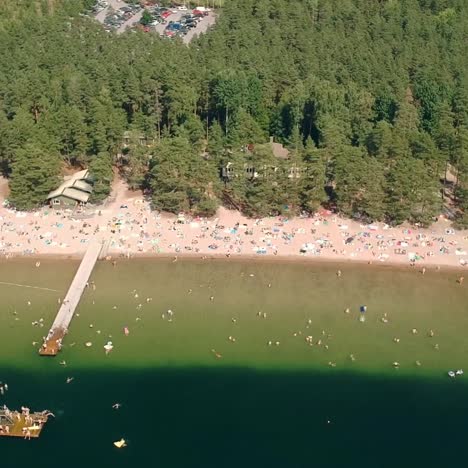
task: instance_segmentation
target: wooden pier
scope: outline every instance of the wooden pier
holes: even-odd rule
[[[11,412],[7,409],[0,409],[0,437],[9,437],[36,438],[40,436],[41,432],[51,413],[47,411],[31,413],[27,416],[23,413],[15,411]]]
[[[72,282],[65,298],[62,303],[57,315],[47,336],[38,353],[45,356],[53,356],[57,355],[61,348],[61,344],[64,337],[67,334],[69,326],[95,264],[99,257],[104,244],[97,241],[92,241],[89,246],[83,258]]]

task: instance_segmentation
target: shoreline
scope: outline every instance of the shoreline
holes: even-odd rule
[[[226,263],[230,262],[283,264],[294,264],[311,266],[327,264],[338,267],[361,266],[367,266],[371,268],[378,268],[409,271],[419,271],[424,267],[427,272],[434,271],[453,272],[468,271],[468,266],[441,263],[437,264],[433,263],[421,262],[410,264],[406,262],[388,261],[370,261],[363,259],[336,258],[316,256],[294,255],[275,255],[233,254],[229,256],[222,254],[180,253],[176,255],[171,253],[141,252],[133,253],[129,256],[110,252],[105,259],[98,260],[98,263],[121,262],[131,262],[135,260],[153,261],[158,262],[171,261],[171,263],[196,261],[217,262]],[[17,253],[12,253],[7,257],[0,257],[0,266],[11,261],[56,261],[61,262],[69,259],[79,264],[85,253],[77,253],[39,253],[28,255]]]

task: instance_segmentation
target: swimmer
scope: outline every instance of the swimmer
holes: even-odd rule
[[[428,336],[430,337],[434,337],[435,335],[434,331],[432,329],[428,332]]]
[[[211,351],[215,356],[218,359],[222,358],[222,355],[214,350],[213,348]]]
[[[112,408],[118,410],[122,405],[120,403],[116,403],[112,405]]]
[[[400,339],[395,337],[393,340],[395,343],[399,343],[400,341]]]
[[[418,330],[415,328],[413,328],[411,332],[412,332],[413,336],[414,335],[418,333]]]
[[[338,270],[336,274],[338,276],[336,277],[341,277],[342,275],[342,274],[341,270]]]
[[[66,379],[66,383],[68,384],[71,383],[74,379],[74,377],[69,377]]]
[[[461,276],[458,278],[458,284],[461,284],[459,285],[463,284],[464,278],[465,277]]]

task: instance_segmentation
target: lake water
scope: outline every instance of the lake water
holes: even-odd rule
[[[46,466],[47,462],[64,464],[68,467],[237,467],[241,465],[260,467],[321,467],[442,466],[462,463],[464,443],[468,435],[468,288],[456,284],[457,272],[431,271],[423,276],[416,270],[371,266],[340,266],[342,277],[336,277],[337,266],[330,264],[305,264],[235,261],[180,261],[140,259],[112,264],[99,263],[83,298],[58,358],[40,358],[35,344],[46,334],[78,265],[74,262],[43,260],[37,269],[31,259],[0,263],[0,381],[7,382],[10,389],[0,401],[13,409],[25,405],[34,410],[51,409],[57,416],[47,424],[40,439],[28,441],[0,438],[0,459],[4,467]],[[446,371],[465,368],[467,375],[450,380]],[[112,445],[123,436],[129,445],[120,451]],[[110,339],[115,347],[106,357],[103,347]],[[365,322],[359,322],[359,306],[366,305]],[[115,402],[123,404],[119,411],[111,408]],[[31,326],[42,318],[45,327]],[[75,379],[67,385],[67,376]]]

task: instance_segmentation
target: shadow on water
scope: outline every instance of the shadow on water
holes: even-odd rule
[[[260,371],[245,369],[186,369],[154,369],[136,372],[126,370],[90,372],[74,372],[64,369],[48,375],[9,372],[1,378],[9,383],[10,390],[4,401],[11,408],[26,404],[33,409],[52,409],[58,416],[48,424],[41,438],[30,442],[0,438],[2,467],[46,466],[47,459],[66,467],[224,467],[254,466],[259,467],[352,467],[413,466],[438,467],[462,461],[462,449],[468,435],[468,409],[467,386],[462,380],[389,378],[339,373]],[[122,437],[128,440],[128,447],[120,450],[113,447],[112,442]],[[75,381],[66,385],[65,375],[74,375]],[[110,405],[121,401],[122,408],[116,412]]]

